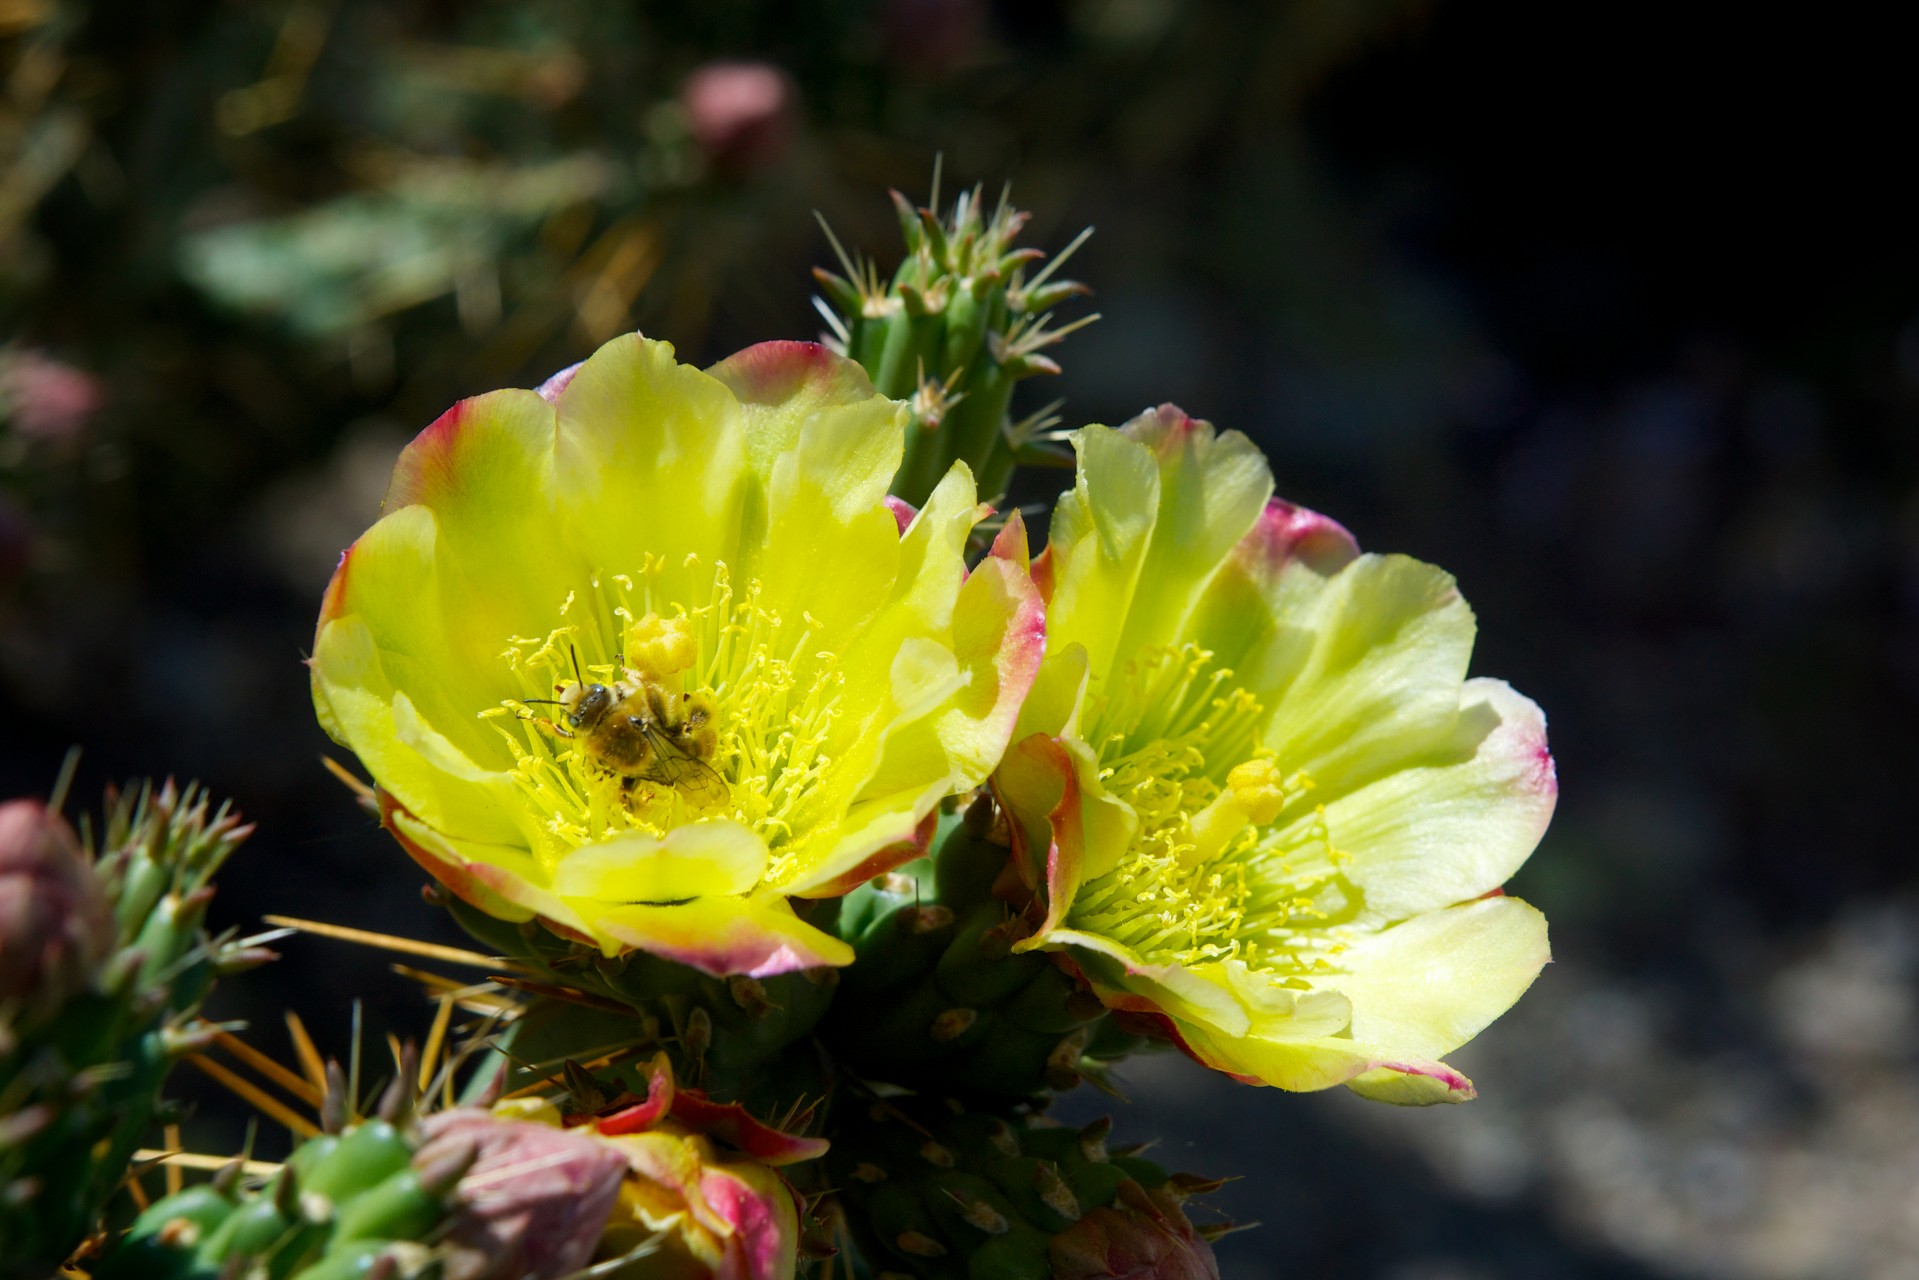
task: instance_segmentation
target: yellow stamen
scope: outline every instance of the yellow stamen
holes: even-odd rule
[[[1134,842],[1111,871],[1082,887],[1068,923],[1112,938],[1159,962],[1188,965],[1236,958],[1266,967],[1310,972],[1336,944],[1319,926],[1348,907],[1322,815],[1293,802],[1313,785],[1301,771],[1288,776],[1258,743],[1266,716],[1257,699],[1200,647],[1191,644],[1146,652],[1094,686],[1087,705],[1087,734],[1099,751],[1102,784],[1136,811],[1140,825]]]

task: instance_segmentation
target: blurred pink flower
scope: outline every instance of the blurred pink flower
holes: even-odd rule
[[[4,415],[17,435],[67,452],[83,443],[86,426],[105,401],[100,381],[84,371],[33,350],[0,350],[0,415]]]
[[[772,166],[786,153],[795,129],[797,93],[789,77],[778,68],[763,62],[712,62],[694,71],[682,87],[681,98],[693,139],[718,174],[730,178],[744,178]]]

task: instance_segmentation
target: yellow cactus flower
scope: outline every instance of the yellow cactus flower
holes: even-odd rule
[[[1361,555],[1344,528],[1272,497],[1269,467],[1250,442],[1163,406],[1116,431],[1093,426],[1077,434],[1078,481],[1055,508],[1048,551],[1031,568],[1048,600],[1048,655],[994,786],[1011,813],[1015,862],[1033,892],[1036,933],[1021,946],[1068,952],[1107,1003],[1177,1041],[1200,1061],[1247,1080],[1301,1091],[1345,1083],[1368,1095],[1402,1103],[1465,1099],[1472,1084],[1440,1060],[1512,1005],[1549,959],[1544,917],[1499,889],[1536,846],[1552,814],[1558,786],[1539,708],[1498,680],[1465,678],[1476,623],[1447,573],[1403,556]]]
[[[761,975],[851,960],[850,948],[796,915],[789,900],[832,897],[918,853],[940,799],[978,784],[998,761],[1041,655],[1043,606],[1020,565],[1024,544],[966,571],[962,551],[982,508],[966,468],[956,465],[917,514],[886,498],[902,453],[901,407],[877,395],[859,367],[809,343],[763,343],[704,371],[677,363],[668,344],[621,337],[536,391],[502,390],[462,402],[429,427],[400,455],[380,520],[346,552],[326,593],[311,662],[314,704],[329,735],[356,753],[377,784],[385,823],[415,859],[465,901],[503,920],[534,919],[612,954],[639,947],[718,974]]]

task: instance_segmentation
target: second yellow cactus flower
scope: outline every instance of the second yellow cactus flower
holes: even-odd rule
[[[1068,952],[1107,1003],[1174,1038],[1202,1062],[1254,1082],[1307,1090],[1343,1083],[1387,1101],[1422,1102],[1470,1098],[1472,1084],[1440,1060],[1514,1003],[1549,957],[1543,916],[1499,889],[1533,849],[1554,810],[1556,780],[1539,709],[1500,681],[1466,678],[1475,621],[1448,574],[1405,557],[1364,555],[1333,521],[1273,499],[1268,464],[1242,435],[1221,433],[1167,406],[1116,431],[1094,426],[1077,434],[1078,481],[1056,506],[1048,551],[1031,569],[1048,598],[1048,655],[994,787],[1011,812],[1015,860],[1032,892],[1036,933],[1021,946]]]
[[[536,391],[504,390],[462,401],[402,453],[378,523],[347,551],[326,594],[311,665],[315,703],[327,732],[358,755],[378,786],[386,824],[420,863],[467,902],[506,920],[535,918],[608,952],[642,948],[717,974],[766,974],[852,959],[844,943],[799,918],[788,899],[833,896],[915,854],[940,799],[979,784],[999,759],[1041,654],[1042,602],[1012,553],[967,570],[962,551],[983,511],[964,466],[956,466],[904,528],[886,494],[902,455],[901,407],[875,393],[859,367],[809,343],[762,343],[703,372],[676,362],[670,346],[628,335]]]

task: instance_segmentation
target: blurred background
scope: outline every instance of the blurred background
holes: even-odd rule
[[[1339,1096],[1256,1095],[1166,1057],[1134,1064],[1118,1126],[1180,1167],[1244,1175],[1216,1203],[1258,1227],[1219,1246],[1232,1280],[1503,1280],[1507,1277],[1912,1277],[1919,1266],[1919,885],[1906,806],[1919,738],[1919,238],[1897,187],[1894,122],[1911,116],[1906,44],[1860,15],[1807,11],[1779,24],[1633,1],[1589,10],[1505,0],[813,0],[809,3],[381,0],[0,0],[0,795],[47,793],[69,743],[85,747],[78,798],[129,775],[200,777],[262,825],[223,879],[216,919],[250,928],[270,910],[429,937],[447,927],[414,893],[419,877],[323,771],[301,663],[323,584],[339,551],[371,521],[398,446],[459,396],[538,380],[635,326],[704,363],[758,338],[815,336],[808,267],[830,260],[812,211],[890,269],[898,242],[885,187],[923,199],[937,152],[950,182],[1011,183],[1043,248],[1098,227],[1074,268],[1105,317],[1057,351],[1065,373],[1021,392],[1067,398],[1067,422],[1118,421],[1162,399],[1258,439],[1290,498],[1337,515],[1371,548],[1405,551],[1453,569],[1482,621],[1476,669],[1508,678],[1548,708],[1564,793],[1554,829],[1513,887],[1551,916],[1557,960],[1517,1009],[1456,1059],[1483,1091],[1469,1107],[1406,1113]],[[219,1012],[248,1017],[277,1052],[283,1002],[340,1048],[357,991],[373,1029],[419,1034],[428,1008],[379,954],[303,937],[273,971],[225,987]],[[207,1148],[234,1140],[234,1105],[207,1094],[197,1125]],[[1077,1116],[1113,1105],[1084,1089],[1062,1105]]]

